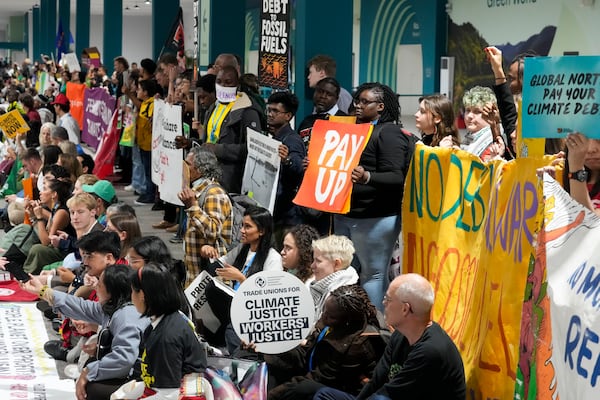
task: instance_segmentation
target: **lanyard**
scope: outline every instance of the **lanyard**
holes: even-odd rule
[[[208,126],[210,132],[206,142],[210,143],[216,143],[220,134],[220,130],[223,122],[226,116],[229,112],[235,102],[231,102],[227,104],[227,106],[221,107],[219,106],[224,106],[220,102],[209,119]]]
[[[247,273],[253,262],[256,255],[256,253],[255,253],[246,264],[241,271],[244,276],[246,276]],[[240,282],[236,281],[234,285],[233,289],[236,290],[239,288],[240,284]]]
[[[318,336],[317,340],[311,352],[309,359],[308,372],[312,371],[313,369],[313,359],[316,348],[318,344],[329,332],[329,328],[327,325],[320,333]]]

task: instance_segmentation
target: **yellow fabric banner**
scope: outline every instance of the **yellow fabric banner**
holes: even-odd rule
[[[523,158],[509,162],[499,161],[485,163],[465,151],[417,145],[412,164],[406,182],[403,205],[404,272],[417,272],[428,278],[433,284],[436,294],[433,316],[454,340],[463,357],[469,399],[506,399],[513,398],[517,373],[521,316],[530,259],[535,252],[534,239],[543,219],[543,197],[536,169],[548,164],[548,160]]]

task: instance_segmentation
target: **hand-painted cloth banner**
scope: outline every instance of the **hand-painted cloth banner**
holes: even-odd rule
[[[24,133],[30,130],[29,126],[20,113],[17,109],[15,109],[1,116],[0,117],[0,128],[4,134],[8,138],[13,139],[20,133]]]
[[[246,161],[242,185],[242,193],[253,199],[261,206],[268,209],[273,213],[278,184],[281,161],[278,153],[278,149],[281,142],[248,128],[247,133],[247,139],[248,155]]]
[[[534,254],[534,239],[542,220],[542,195],[536,172],[537,168],[546,165],[548,161],[541,159],[520,159],[509,162],[498,161],[486,163],[465,151],[417,145],[406,183],[402,212],[404,248],[403,271],[420,273],[431,281],[436,293],[433,316],[455,341],[464,361],[469,399],[513,399],[516,378],[523,299],[529,263]]]
[[[594,400],[600,398],[600,255],[598,248],[600,233],[600,217],[571,198],[558,183],[548,176],[544,176],[545,214],[545,246],[546,254],[548,295],[550,306],[552,341],[551,358],[543,360],[553,366],[555,374],[546,384],[552,384],[561,400]],[[549,392],[548,386],[541,388]]]
[[[522,122],[523,120],[523,138],[563,138],[570,132],[578,131],[591,138],[600,138],[600,133],[598,129],[598,118],[600,114],[600,56],[565,56],[561,57],[527,57],[524,61]]]
[[[337,213],[347,213],[350,208],[350,199],[352,188],[351,172],[358,164],[361,155],[369,139],[372,129],[372,124],[352,124],[333,122],[325,120],[317,120],[313,127],[308,152],[310,161],[300,188],[294,200],[295,204],[323,211]]]
[[[86,89],[87,89],[85,84],[78,84],[70,82],[67,82],[66,89],[66,95],[70,102],[70,113],[73,117],[78,123],[80,127],[83,126],[84,104],[84,98]]]
[[[105,90],[101,88],[85,89],[84,102],[84,112],[82,136],[82,140],[96,150],[102,136],[109,126],[115,107],[115,99]]]
[[[0,399],[71,399],[75,397],[75,384],[73,380],[60,380],[57,371],[55,361],[44,352],[43,346],[49,339],[42,315],[36,308],[35,304],[19,303],[0,303],[0,310],[0,372]]]
[[[172,204],[183,205],[177,195],[183,189],[183,150],[175,147],[175,137],[179,135],[183,135],[182,120],[182,111],[181,106],[169,104],[161,100],[154,100],[154,106],[152,132],[152,181],[158,186],[161,199]]]

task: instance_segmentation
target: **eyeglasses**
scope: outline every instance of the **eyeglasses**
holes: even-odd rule
[[[353,99],[353,104],[356,106],[360,104],[361,105],[364,107],[369,105],[373,103],[378,103],[381,101],[377,100],[370,100],[363,98],[357,98]]]
[[[127,255],[126,257],[125,255],[125,260],[131,265],[135,263],[141,262],[145,262],[145,259],[141,258],[134,258]]]
[[[276,115],[288,113],[288,111],[281,111],[273,108],[267,107],[265,111],[266,116],[267,115],[272,114]]]

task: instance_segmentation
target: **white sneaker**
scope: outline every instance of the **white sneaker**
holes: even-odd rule
[[[124,187],[124,190],[128,192],[133,192],[135,191],[135,187],[134,189],[133,185],[129,185]]]

